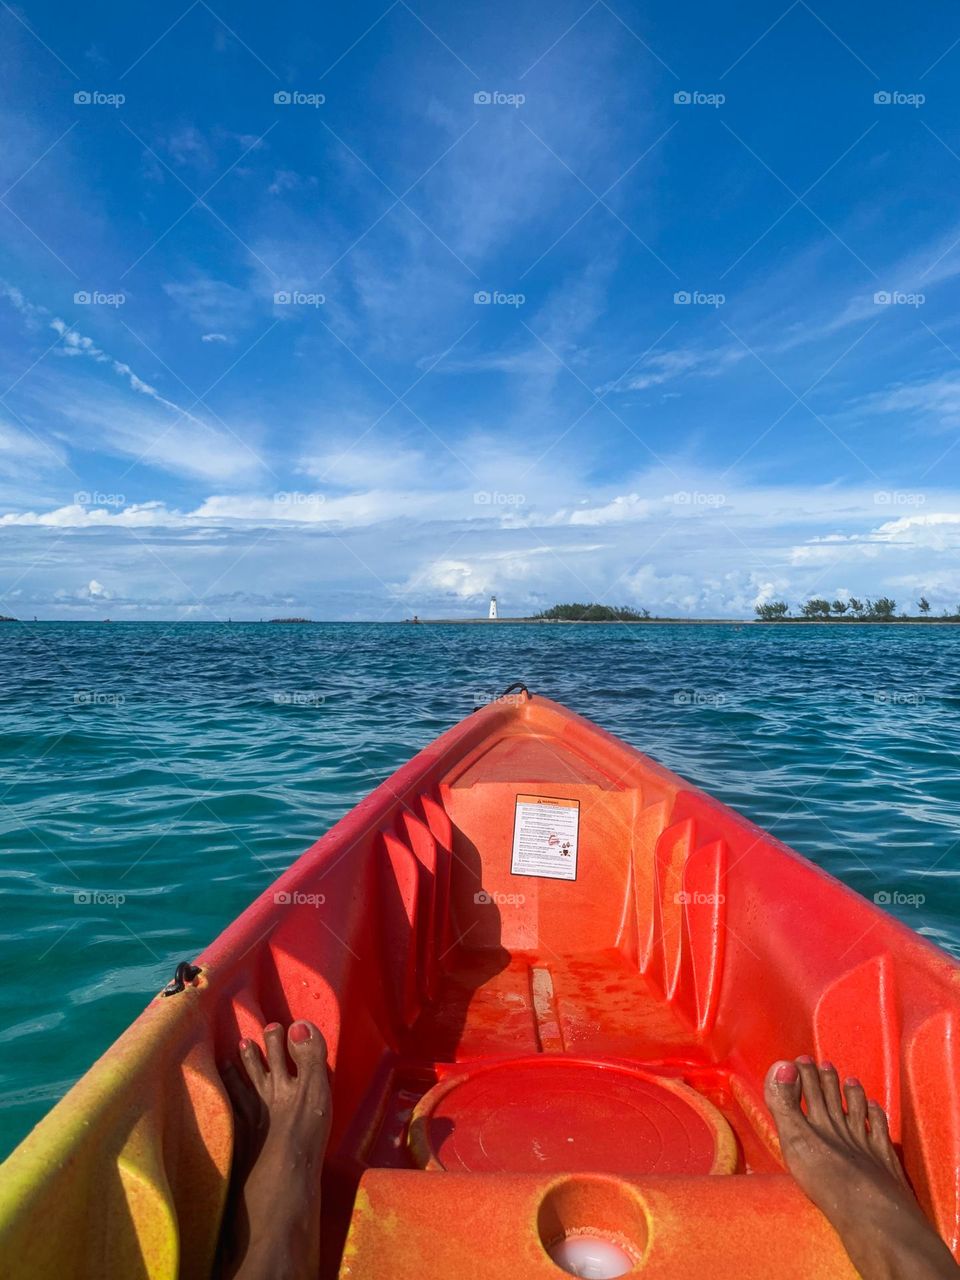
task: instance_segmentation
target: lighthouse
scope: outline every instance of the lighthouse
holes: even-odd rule
[[[489,621],[498,619],[497,599],[495,595],[492,595],[490,600],[488,616]]]

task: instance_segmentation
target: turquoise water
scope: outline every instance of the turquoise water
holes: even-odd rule
[[[442,730],[517,679],[587,715],[735,807],[866,895],[903,895],[888,909],[960,956],[960,780],[960,629],[945,627],[504,626],[104,624],[47,624],[0,627],[0,731],[4,748],[0,790],[0,1154],[8,1151],[141,1009],[181,959],[196,954],[296,856],[375,785]]]

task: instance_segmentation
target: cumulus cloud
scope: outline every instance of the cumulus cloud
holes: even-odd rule
[[[465,601],[495,593],[498,589],[512,585],[521,587],[525,597],[533,579],[543,579],[543,559],[551,559],[560,562],[562,558],[590,554],[604,549],[604,543],[580,546],[546,545],[483,553],[455,558],[440,558],[429,561],[407,579],[402,589],[404,594],[438,594]]]
[[[101,583],[95,579],[91,579],[86,583],[73,590],[62,588],[55,593],[61,601],[69,601],[94,602],[112,600],[112,593]]]

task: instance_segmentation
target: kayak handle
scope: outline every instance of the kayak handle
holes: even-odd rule
[[[518,681],[510,685],[501,693],[500,698],[505,697],[515,691],[521,691],[529,697],[532,696],[524,683]]]
[[[527,687],[523,682],[514,682],[505,689],[493,702],[498,702],[517,691],[521,691],[528,699],[532,696]],[[480,705],[474,707],[473,712],[475,713],[481,709]]]
[[[174,995],[183,991],[188,983],[192,983],[201,972],[200,968],[186,961],[181,961],[177,966],[174,977],[162,990],[161,995],[167,997]]]

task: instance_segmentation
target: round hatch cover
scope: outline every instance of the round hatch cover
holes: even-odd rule
[[[475,1065],[440,1082],[423,1097],[412,1114],[408,1140],[414,1160],[423,1168],[479,1172],[608,1172],[626,1175],[734,1173],[737,1163],[736,1141],[724,1118],[712,1104],[683,1083],[623,1064],[558,1056],[540,1056]]]

